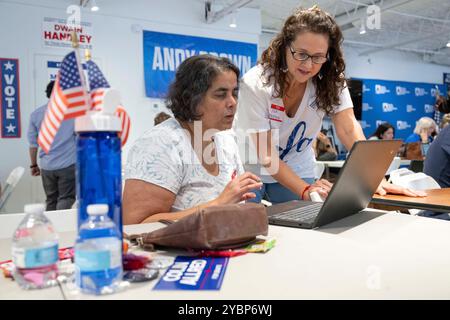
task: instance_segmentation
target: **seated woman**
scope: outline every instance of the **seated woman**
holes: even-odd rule
[[[375,132],[370,136],[368,140],[389,140],[394,139],[395,131],[394,127],[389,123],[388,122],[384,122],[378,126]]]
[[[437,130],[437,126],[434,120],[428,117],[421,117],[417,122],[414,131],[405,141],[406,144],[414,143],[418,142],[421,143],[421,152],[424,157],[427,153],[429,145],[433,140],[433,135]]]
[[[126,179],[123,198],[123,224],[131,224],[151,222],[167,219],[176,220],[193,213],[199,209],[214,205],[236,203],[256,196],[249,190],[261,188],[262,184],[256,175],[244,172],[238,153],[238,149],[231,131],[223,131],[231,128],[237,104],[239,69],[227,59],[206,55],[189,57],[179,67],[168,94],[167,106],[175,116],[145,132],[135,143],[129,152],[125,172]]]

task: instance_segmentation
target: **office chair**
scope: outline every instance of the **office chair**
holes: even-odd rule
[[[424,160],[411,160],[410,167],[409,165],[409,170],[410,170],[417,173],[419,172],[423,172]]]
[[[19,166],[12,170],[6,181],[5,187],[1,195],[0,196],[0,211],[3,209],[9,197],[24,173],[24,168]]]

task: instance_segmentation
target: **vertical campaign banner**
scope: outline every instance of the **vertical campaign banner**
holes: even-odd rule
[[[143,46],[145,89],[147,97],[156,98],[165,98],[170,84],[175,77],[175,73],[178,67],[185,59],[196,55],[205,54],[209,54],[221,57],[227,57],[239,68],[242,75],[256,64],[257,56],[257,44],[209,38],[157,32],[143,30]]]
[[[19,78],[19,63],[18,59],[0,58],[0,103],[1,111],[0,115],[1,119],[1,138],[21,138],[20,110],[20,101]]]
[[[363,81],[362,117],[361,125],[367,138],[374,133],[379,124],[385,122],[389,122],[395,129],[395,138],[406,139],[409,135],[413,133],[416,123],[421,117],[429,117],[433,119],[435,111],[434,106],[438,90],[445,93],[443,84],[438,84],[407,82],[366,79],[359,79]]]

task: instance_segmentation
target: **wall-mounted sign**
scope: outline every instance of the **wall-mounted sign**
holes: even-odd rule
[[[72,48],[71,34],[74,30],[77,34],[79,42],[79,47],[83,49],[92,49],[93,29],[92,24],[88,22],[80,22],[80,25],[77,27],[73,27],[67,24],[67,21],[64,19],[45,17],[42,26],[42,33],[41,35],[44,47],[49,47]]]
[[[423,83],[369,79],[361,79],[363,82],[362,117],[361,125],[367,138],[374,133],[378,126],[384,122],[389,122],[395,129],[395,138],[406,139],[413,131],[416,125],[416,121],[425,116],[433,118],[435,114],[434,106],[438,92],[442,95],[445,90],[444,85],[440,84]]]
[[[20,109],[20,100],[19,77],[19,60],[17,59],[0,58],[0,108],[1,110],[0,115],[1,119],[0,123],[1,127],[1,138],[21,138]]]
[[[195,55],[206,54],[229,58],[240,70],[241,76],[256,64],[257,56],[257,44],[209,38],[156,32],[143,30],[143,36],[144,58],[144,72],[146,96],[154,98],[163,98],[166,96],[168,87],[174,78],[177,68],[185,59]]]

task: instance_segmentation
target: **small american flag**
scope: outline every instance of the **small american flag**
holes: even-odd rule
[[[47,108],[38,136],[38,143],[44,152],[48,154],[56,134],[63,120],[73,118],[85,114],[88,108],[87,94],[84,83],[84,79],[80,73],[81,69],[77,56],[75,52],[70,52],[63,60],[61,64]]]
[[[92,60],[86,61],[89,82],[91,99],[91,108],[94,110],[101,110],[104,91],[104,89],[111,87],[97,65]],[[116,110],[115,114],[120,118],[122,131],[118,134],[121,139],[122,147],[127,141],[131,125],[129,116],[123,106],[119,105]]]

